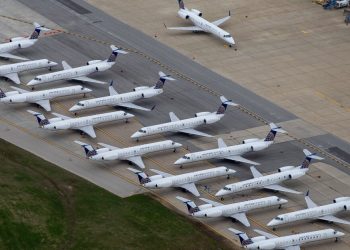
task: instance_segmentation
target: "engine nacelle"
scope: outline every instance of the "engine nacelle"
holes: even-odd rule
[[[279,167],[278,172],[282,172],[294,169],[296,167],[292,166],[285,166],[280,168]]]
[[[205,210],[214,207],[210,204],[204,204],[197,207],[201,210]]]
[[[134,87],[133,91],[138,91],[148,89],[150,88],[146,86],[140,86],[135,88]]]
[[[257,249],[262,249],[266,250],[275,249],[276,245],[274,242],[262,242],[259,244],[257,244]]]
[[[211,114],[211,112],[198,112],[200,113],[196,113],[195,116],[195,117],[199,117],[204,116]]]
[[[6,95],[6,97],[16,95],[20,93],[17,91],[10,91],[5,93]]]
[[[305,174],[301,172],[298,172],[294,173],[290,173],[289,175],[289,179],[296,179],[304,175]]]
[[[14,37],[16,38],[11,38],[10,41],[11,42],[23,40],[26,38],[22,37]]]
[[[179,13],[178,11],[178,15],[183,19],[188,19],[189,17],[190,16],[185,13],[180,11]]]
[[[259,236],[255,237],[251,238],[251,239],[253,242],[257,242],[262,241],[268,239],[264,236]]]
[[[222,211],[220,210],[215,210],[213,211],[209,211],[205,213],[204,212],[204,217],[212,217],[210,218],[218,217],[222,216]]]
[[[105,153],[111,151],[107,148],[99,148],[101,149],[97,149],[96,151],[98,154],[101,153]]]
[[[97,63],[101,62],[101,60],[90,60],[92,61],[88,61],[87,64],[88,65],[96,64]]]
[[[191,13],[192,12],[197,15],[201,17],[202,16],[202,12],[196,9],[191,9]]]
[[[246,139],[242,141],[242,144],[245,144],[255,142],[261,140],[258,138],[253,138],[249,139]]]
[[[336,198],[332,201],[335,203],[341,202],[344,201],[350,201],[350,197],[340,197]]]
[[[160,175],[155,175],[148,178],[152,181],[158,180],[164,178]]]

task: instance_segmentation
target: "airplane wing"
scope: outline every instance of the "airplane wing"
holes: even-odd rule
[[[295,246],[290,246],[283,249],[287,250],[300,250],[301,249],[299,245]]]
[[[201,200],[216,207],[219,206],[225,205],[224,204],[217,202],[204,198],[200,198]]]
[[[141,157],[139,156],[135,156],[127,158],[127,160],[133,163],[139,167],[144,169],[145,167],[144,163],[143,162]]]
[[[188,128],[189,129],[184,129],[178,130],[178,131],[183,133],[195,135],[207,137],[213,137],[213,136],[199,131],[194,129]]]
[[[80,76],[82,77],[71,78],[74,80],[82,81],[84,82],[88,82],[102,84],[107,84],[107,82],[100,81],[84,76]]]
[[[9,53],[0,53],[0,57],[13,59],[22,60],[29,60],[28,58],[16,56]]]
[[[163,177],[170,177],[174,175],[164,172],[154,169],[151,169],[149,170],[160,175]]]
[[[66,61],[62,61],[62,65],[64,69],[65,70],[73,68],[66,62]]]
[[[199,27],[195,26],[189,26],[187,27],[165,27],[168,29],[172,30],[176,30],[191,31],[205,31]]]
[[[278,191],[284,192],[297,194],[301,194],[303,192],[296,191],[292,189],[287,188],[277,184],[275,184],[273,185],[265,186],[264,188],[266,189]]]
[[[197,197],[201,195],[200,194],[197,189],[194,183],[190,183],[182,185],[180,187],[187,190],[188,191]]]
[[[263,175],[253,166],[251,166],[250,169],[254,178],[262,177]]]
[[[307,204],[307,207],[310,208],[318,207],[318,205],[314,202],[312,201],[308,194],[309,194],[309,191],[308,191],[305,197],[305,200]]]
[[[254,162],[242,157],[242,156],[237,155],[235,156],[230,156],[223,158],[226,159],[231,160],[239,162],[241,162],[254,165],[260,165],[260,163]]]
[[[16,73],[10,73],[3,76],[8,78],[17,84],[20,84],[20,80],[18,74]]]
[[[109,149],[110,150],[116,150],[121,148],[118,148],[118,147],[103,143],[97,143],[97,144]]]
[[[169,114],[171,122],[179,121],[180,119],[176,116],[174,112],[170,112]]]
[[[83,131],[83,132],[93,138],[96,138],[96,136],[93,126],[85,126],[83,127],[79,127],[79,130]]]
[[[261,235],[266,237],[267,238],[271,239],[273,238],[277,238],[277,236],[266,232],[258,229],[254,229],[255,232]]]
[[[350,221],[344,220],[331,215],[326,215],[328,216],[319,217],[318,219],[330,222],[333,222],[343,224],[350,225]]]
[[[231,16],[227,16],[225,17],[212,22],[212,24],[217,25],[215,26],[219,26],[231,18]]]
[[[227,147],[226,143],[224,142],[222,138],[219,138],[218,141],[218,146],[219,148],[223,148]]]
[[[247,218],[245,213],[241,212],[243,213],[237,213],[230,216],[230,217],[235,219],[242,223],[244,226],[249,227],[250,227],[250,224]]]
[[[132,103],[124,102],[125,103],[120,103],[116,105],[119,106],[128,108],[133,109],[137,109],[147,111],[151,111],[151,109],[149,109],[136,105]]]
[[[22,94],[25,93],[31,92],[20,88],[19,88],[12,86],[11,87],[11,88],[17,91]]]
[[[71,117],[66,116],[53,112],[52,114],[55,116],[60,118],[64,120],[71,119]]]
[[[51,108],[50,101],[46,99],[47,100],[41,100],[34,102],[44,108],[46,111],[51,111]]]

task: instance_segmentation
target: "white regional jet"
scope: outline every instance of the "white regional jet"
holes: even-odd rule
[[[61,130],[72,129],[79,130],[93,138],[96,138],[96,135],[93,126],[102,123],[114,121],[124,119],[127,121],[128,118],[134,117],[134,115],[122,111],[118,111],[88,116],[76,118],[73,118],[56,113],[51,113],[56,117],[51,119],[47,119],[43,114],[29,110],[26,110],[30,113],[34,115],[37,119],[39,126],[44,129],[53,130]]]
[[[51,111],[50,100],[57,97],[69,96],[71,95],[84,94],[92,91],[93,90],[77,85],[78,86],[73,86],[60,88],[37,91],[30,92],[21,88],[11,87],[16,91],[4,92],[0,89],[0,102],[13,104],[14,103],[35,103],[41,106],[47,111]]]
[[[279,237],[275,235],[256,229],[253,230],[260,235],[252,238],[249,238],[245,233],[232,228],[229,228],[230,231],[234,233],[239,237],[241,244],[245,249],[254,250],[269,250],[273,249],[294,250],[301,250],[300,245],[311,242],[330,239],[335,238],[337,242],[339,236],[340,237],[346,235],[339,231],[332,229],[326,229],[315,231],[284,236]]]
[[[130,138],[138,138],[151,135],[156,134],[167,132],[179,132],[201,136],[212,137],[211,135],[204,133],[192,128],[202,125],[207,124],[211,124],[216,122],[223,118],[226,109],[228,105],[236,106],[238,105],[226,99],[224,96],[221,96],[220,99],[222,103],[221,104],[216,112],[200,112],[195,114],[195,117],[181,120],[172,112],[169,113],[171,122],[150,126],[142,128],[133,134]]]
[[[198,10],[194,9],[188,10],[190,9],[185,8],[183,0],[178,0],[179,8],[178,15],[183,19],[189,19],[196,26],[182,27],[166,27],[167,29],[178,30],[198,32],[208,32],[221,39],[228,43],[230,47],[234,46],[235,42],[233,38],[229,33],[222,29],[218,27],[232,17],[230,15],[220,19],[213,22],[210,22],[202,18],[202,13]]]
[[[113,88],[113,80],[109,87],[109,92],[110,96],[106,96],[87,100],[80,101],[75,105],[68,110],[74,112],[77,111],[92,108],[103,106],[119,106],[127,108],[136,109],[147,111],[152,110],[133,104],[132,102],[140,99],[153,97],[163,93],[163,87],[166,80],[174,81],[175,80],[168,75],[166,75],[162,72],[158,72],[160,77],[158,81],[155,85],[151,87],[145,86],[141,86],[134,88],[133,92],[129,92],[120,94]]]
[[[94,149],[91,145],[78,141],[74,141],[83,147],[87,158],[93,160],[104,160],[108,161],[117,160],[126,160],[131,162],[141,168],[146,168],[142,160],[141,156],[148,153],[157,152],[167,150],[172,148],[175,152],[177,148],[183,145],[170,140],[162,141],[125,148],[120,148],[103,143],[97,143],[104,148]]]
[[[105,71],[111,68],[115,63],[116,58],[118,54],[127,54],[127,52],[121,49],[111,45],[112,53],[107,60],[92,60],[87,62],[87,65],[73,68],[64,61],[62,61],[62,65],[64,70],[37,76],[26,85],[32,86],[44,83],[60,80],[76,80],[84,82],[88,82],[102,84],[106,84],[106,82],[99,81],[86,76],[92,73],[101,71]]]
[[[222,138],[218,138],[218,148],[186,154],[186,155],[176,161],[174,164],[178,165],[205,160],[212,159],[223,159],[246,163],[256,165],[260,165],[259,163],[252,161],[242,157],[241,155],[249,152],[253,152],[262,150],[272,145],[277,132],[282,133],[287,133],[279,127],[278,127],[273,123],[269,123],[271,130],[267,135],[265,139],[253,138],[244,140],[242,144],[230,146],[226,145]]]
[[[141,171],[135,169],[129,168],[128,169],[133,172],[138,176],[139,181],[144,187],[151,188],[162,188],[177,187],[185,189],[191,193],[196,196],[201,196],[197,189],[195,183],[202,180],[223,176],[227,175],[228,179],[230,175],[235,173],[236,171],[223,166],[219,167],[198,171],[178,175],[174,175],[167,173],[154,169],[150,169],[150,171],[154,172],[158,175],[149,176],[145,173]]]
[[[11,80],[16,84],[20,84],[20,80],[18,74],[19,73],[25,71],[27,71],[36,69],[47,68],[48,68],[50,71],[52,67],[57,65],[57,63],[55,62],[50,61],[46,59],[39,59],[41,60],[36,60],[24,62],[21,62],[13,64],[1,65],[0,68],[0,76],[5,77]]]
[[[41,30],[45,31],[50,29],[45,28],[37,23],[32,23],[35,27],[35,29],[31,36],[26,38],[24,37],[19,37],[11,38],[10,41],[11,42],[0,44],[0,57],[13,59],[22,60],[28,60],[27,58],[16,56],[9,53],[17,49],[27,48],[33,45],[37,42]]]
[[[250,228],[250,224],[247,218],[245,213],[251,210],[279,205],[279,209],[284,204],[288,202],[287,200],[274,196],[267,197],[229,204],[224,204],[207,199],[203,198],[199,198],[208,204],[198,206],[192,201],[182,197],[178,196],[176,198],[185,203],[187,207],[188,211],[192,216],[197,217],[203,218],[204,217],[208,218],[227,217],[231,217],[234,221],[236,220],[240,222],[245,226]]]
[[[305,200],[308,208],[306,209],[279,215],[270,221],[267,225],[270,226],[276,226],[297,221],[308,219],[317,219],[325,221],[339,223],[343,224],[350,225],[350,221],[344,220],[336,217],[333,215],[342,211],[346,211],[350,210],[350,197],[339,197],[333,200],[334,203],[329,204],[320,206],[313,202],[309,196],[309,190],[305,196]]]
[[[226,185],[223,189],[219,190],[214,196],[223,196],[229,194],[251,189],[256,189],[263,188],[271,190],[284,192],[298,194],[302,193],[279,185],[278,184],[286,180],[301,178],[300,177],[305,175],[309,169],[310,164],[312,159],[322,160],[323,158],[317,156],[306,149],[302,150],[306,156],[306,157],[300,166],[285,166],[278,169],[278,173],[267,175],[262,175],[255,167],[251,166],[251,171],[254,177],[255,178],[251,179]]]

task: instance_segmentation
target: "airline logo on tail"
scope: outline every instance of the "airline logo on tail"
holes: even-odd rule
[[[217,111],[216,114],[224,114],[226,110],[228,105],[237,106],[238,104],[233,103],[232,100],[229,100],[227,99],[223,96],[220,97],[221,102],[222,102]]]
[[[183,0],[178,0],[179,8],[181,9],[185,9],[184,3]]]
[[[110,48],[112,49],[112,53],[107,60],[107,62],[115,62],[116,59],[118,54],[121,53],[121,54],[125,54],[129,53],[125,51],[120,48],[117,47],[113,45],[111,45]]]
[[[154,89],[162,89],[166,80],[174,81],[175,79],[171,77],[169,76],[171,75],[167,75],[160,71],[159,74],[160,77],[156,84],[155,83]]]
[[[303,150],[303,151],[306,156],[305,160],[302,163],[300,168],[303,169],[308,168],[310,164],[312,159],[323,160],[323,158],[316,155],[316,153],[312,153],[306,149]]]
[[[275,137],[277,133],[277,132],[282,133],[286,133],[286,131],[277,126],[273,123],[271,123],[269,124],[271,129],[264,140],[265,141],[274,141]]]
[[[4,93],[2,89],[0,89],[0,99],[3,98],[7,97],[6,96],[5,91]]]

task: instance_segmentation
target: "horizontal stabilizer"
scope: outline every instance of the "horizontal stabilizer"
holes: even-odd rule
[[[170,81],[174,81],[177,80],[173,78],[169,75],[167,75],[161,71],[159,71],[159,75],[161,79],[170,80]]]
[[[103,143],[96,143],[99,145],[105,148],[108,148],[110,150],[115,150],[120,149],[118,147]]]
[[[281,127],[276,125],[277,124],[271,123],[269,125],[271,129],[272,130],[279,133],[287,133],[287,131],[283,130]]]
[[[229,100],[223,96],[220,96],[220,99],[223,104],[234,106],[237,106],[240,105],[233,102],[231,101],[233,100]]]
[[[255,232],[263,236],[264,236],[269,239],[276,238],[277,238],[277,236],[263,231],[262,230],[254,229]]]
[[[154,169],[150,169],[150,171],[151,171],[158,174],[159,176],[160,174],[163,178],[166,177],[170,177],[174,175],[164,172]]]
[[[317,156],[316,153],[312,153],[308,150],[307,149],[303,149],[304,154],[309,158],[320,160],[323,160],[324,158]]]
[[[31,91],[24,90],[24,89],[12,86],[11,87],[11,88],[17,91],[22,94],[24,93],[28,93]]]
[[[212,24],[217,25],[215,26],[219,26],[231,18],[231,16],[227,16],[225,17],[212,22]]]
[[[217,202],[204,198],[200,198],[201,200],[205,202],[214,206],[215,207],[221,206],[224,205],[224,204]]]
[[[71,117],[65,116],[61,114],[53,112],[52,115],[53,115],[62,119],[65,120],[71,119]]]

